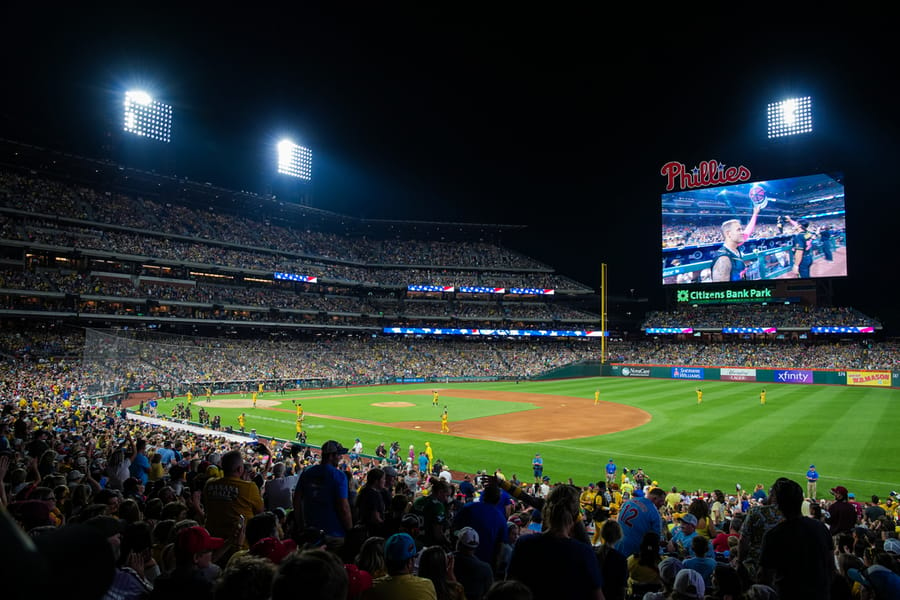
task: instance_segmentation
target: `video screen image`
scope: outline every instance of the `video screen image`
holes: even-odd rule
[[[761,280],[826,278],[847,276],[847,243],[846,239],[843,176],[839,174],[820,174],[776,180],[751,182],[719,187],[666,193],[662,195],[662,283],[679,285]]]

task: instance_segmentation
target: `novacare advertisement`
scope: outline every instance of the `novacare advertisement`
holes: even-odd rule
[[[756,369],[728,368],[720,368],[720,379],[730,381],[756,381]]]
[[[650,377],[651,371],[649,367],[643,367],[625,366],[621,368],[621,375],[628,377]]]
[[[846,380],[847,385],[856,386],[866,386],[891,387],[891,372],[887,371],[847,371]]]

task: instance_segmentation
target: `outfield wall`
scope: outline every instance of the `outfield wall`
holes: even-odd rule
[[[660,365],[613,363],[602,366],[603,375],[629,377],[694,380],[733,381],[790,384],[810,384],[879,387],[883,388],[900,387],[900,372],[893,372],[886,370],[793,369],[784,369],[671,365]]]
[[[601,369],[602,363],[598,360],[585,360],[549,370],[531,378],[533,380],[565,379],[572,378],[596,377],[602,374]]]

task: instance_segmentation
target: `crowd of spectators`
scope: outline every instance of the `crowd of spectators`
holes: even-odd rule
[[[398,324],[397,320],[451,319],[462,322],[462,327],[476,327],[492,321],[507,328],[522,328],[521,323],[530,322],[534,328],[557,329],[564,321],[598,323],[598,316],[557,303],[522,300],[468,301],[461,299],[414,299],[402,295],[382,296],[327,293],[311,284],[294,290],[289,282],[256,281],[232,285],[207,282],[204,278],[187,279],[121,274],[116,272],[74,271],[62,268],[42,269],[9,270],[0,270],[0,289],[45,292],[78,296],[79,302],[68,307],[69,311],[98,314],[127,314],[136,312],[135,303],[124,299],[159,301],[154,309],[145,311],[155,316],[174,316],[187,318],[244,320],[254,318],[267,321],[310,322],[311,318],[288,314],[270,315],[270,309],[301,311],[318,315],[312,322],[332,325],[338,322],[375,327]],[[7,308],[28,308],[34,310],[60,310],[65,304],[58,298],[50,298],[43,306],[28,298],[27,294],[0,295],[0,306]],[[246,307],[239,310],[223,310],[228,307]],[[244,313],[255,310],[256,314],[249,317]],[[374,317],[350,319],[353,315]],[[336,313],[344,313],[341,321]]]
[[[22,240],[66,247],[88,248],[130,255],[266,271],[281,271],[374,285],[463,285],[501,287],[525,287],[588,290],[586,286],[553,273],[550,268],[530,258],[497,245],[476,241],[382,240],[279,225],[268,220],[195,209],[183,205],[111,193],[34,176],[25,176],[6,171],[0,173],[0,205],[9,209],[0,219],[0,239]],[[62,222],[59,218],[86,221],[77,223]],[[416,267],[398,269],[391,266]]]
[[[663,248],[677,248],[687,246],[701,246],[711,244],[721,244],[723,238],[721,223],[728,219],[723,218],[720,223],[703,225],[693,224],[664,224],[662,232]],[[790,237],[792,232],[790,226],[779,228],[777,222],[769,222],[761,220],[758,221],[753,234],[748,241],[748,245],[754,245],[754,241],[761,240],[768,240],[784,236]],[[841,218],[818,218],[810,220],[812,230],[816,231],[830,227],[835,231],[845,231],[845,220]]]
[[[866,599],[895,598],[900,582],[897,498],[892,494],[856,500],[843,486],[805,497],[799,484],[786,478],[735,493],[684,489],[675,482],[652,481],[640,470],[607,473],[594,483],[545,476],[534,482],[508,478],[500,472],[450,475],[438,456],[423,465],[399,453],[400,441],[373,457],[360,455],[337,440],[314,440],[314,446],[179,427],[177,423],[133,418],[114,406],[96,406],[79,397],[72,372],[58,363],[19,359],[3,362],[0,383],[0,538],[10,576],[4,580],[4,597],[240,599],[325,598],[376,599],[397,597],[472,599],[582,597],[616,599]],[[54,332],[44,332],[27,341],[53,338]]]
[[[681,308],[671,311],[653,311],[647,314],[641,329],[675,327],[680,328],[719,329],[726,327],[755,327],[798,328],[807,329],[818,326],[845,327],[881,327],[880,322],[851,307],[812,306],[800,304],[744,305],[736,304],[725,306],[702,306]]]
[[[640,364],[702,365],[710,366],[772,368],[895,370],[900,366],[900,346],[895,342],[877,342],[862,344],[857,342],[821,341],[816,342],[779,340],[749,341],[734,339],[716,343],[670,339],[660,335],[659,339],[634,342],[616,342],[609,345],[609,362]]]
[[[213,268],[223,267],[265,273],[282,272],[316,277],[333,281],[370,285],[402,287],[416,285],[546,288],[585,291],[587,287],[550,271],[546,268],[503,272],[498,270],[506,266],[502,254],[495,265],[483,259],[479,265],[431,263],[426,253],[421,262],[407,268],[392,267],[389,262],[343,264],[329,257],[328,262],[311,257],[290,256],[290,250],[279,247],[262,248],[245,239],[241,244],[215,239],[173,239],[145,230],[122,231],[101,229],[102,225],[96,224],[89,228],[62,224],[43,217],[0,214],[0,240],[38,243],[52,247],[86,249],[105,252],[111,255],[170,261],[174,263]],[[134,271],[136,266],[122,263],[122,267]],[[357,244],[359,240],[347,238],[345,243]],[[458,246],[467,247],[469,242],[456,242]],[[432,264],[441,268],[428,268]]]

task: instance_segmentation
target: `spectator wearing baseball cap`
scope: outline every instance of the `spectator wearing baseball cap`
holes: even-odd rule
[[[426,600],[437,600],[434,585],[431,580],[413,575],[414,561],[417,551],[415,540],[409,535],[405,533],[397,533],[392,535],[385,541],[384,552],[387,575],[376,578],[373,582],[373,587],[367,592],[366,599],[377,600],[392,600],[396,598],[414,598]]]
[[[690,513],[686,513],[678,519],[680,526],[674,531],[671,539],[668,543],[668,552],[675,554],[682,558],[686,558],[693,557],[692,540],[697,534],[696,530],[698,522],[697,517]]]
[[[689,568],[682,568],[676,576],[673,587],[673,592],[676,593],[678,598],[703,600],[706,588],[702,575],[698,572]]]
[[[857,523],[857,513],[855,508],[848,500],[849,494],[847,488],[843,486],[836,486],[830,490],[835,499],[828,508],[829,516],[825,518],[828,525],[832,536],[837,536],[846,533],[850,534]]]
[[[174,570],[159,576],[155,581],[150,598],[195,600],[212,598],[213,582],[203,575],[203,570],[209,567],[213,559],[213,552],[222,548],[225,543],[224,539],[211,536],[204,527],[196,525],[179,530],[175,540],[174,549],[176,566]]]
[[[353,525],[349,501],[348,478],[338,467],[341,456],[347,453],[347,449],[334,439],[323,443],[321,463],[305,469],[301,474],[293,497],[294,509],[304,516],[305,526],[319,528],[324,532],[326,544],[329,550],[336,551],[343,546],[345,537]]]
[[[454,562],[454,573],[456,580],[464,587],[466,598],[481,598],[491,586],[494,580],[492,563],[487,562],[479,558],[477,554],[481,541],[478,531],[471,526],[464,526],[456,532],[456,547],[457,551]],[[506,530],[504,525],[504,535]]]

